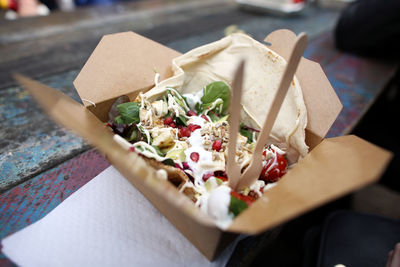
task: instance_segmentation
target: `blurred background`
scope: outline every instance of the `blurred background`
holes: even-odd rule
[[[323,223],[332,211],[343,210],[372,214],[398,222],[400,216],[399,131],[399,55],[398,42],[400,38],[400,1],[358,0],[192,0],[0,0],[0,223],[0,239],[41,218],[63,200],[92,178],[94,173],[84,179],[72,180],[68,174],[57,183],[73,183],[72,189],[64,190],[60,198],[57,189],[39,186],[46,172],[56,171],[62,163],[95,153],[83,139],[56,125],[44,114],[24,90],[15,83],[11,76],[12,72],[20,72],[62,91],[74,99],[80,101],[72,83],[103,35],[125,31],[133,31],[183,53],[203,44],[215,41],[233,32],[242,31],[261,41],[272,31],[285,28],[297,33],[305,31],[309,37],[309,44],[304,56],[321,64],[328,78],[343,104],[344,109],[330,131],[328,137],[346,134],[355,134],[371,142],[394,152],[393,161],[378,183],[355,192],[262,235],[241,241],[228,265],[237,266],[316,266]],[[27,205],[24,211],[8,208],[17,200]],[[0,254],[0,264],[11,264]],[[19,218],[13,224],[9,223],[10,215]],[[35,196],[41,196],[42,200],[34,205]],[[380,262],[386,262],[386,249]]]

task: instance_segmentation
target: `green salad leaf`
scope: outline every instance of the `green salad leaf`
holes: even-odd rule
[[[136,124],[133,124],[130,126],[125,127],[124,131],[123,131],[122,135],[126,140],[130,142],[134,142],[139,141],[142,137],[142,136]]]
[[[241,123],[240,126],[240,134],[243,136],[247,137],[247,143],[251,143],[256,140],[253,140],[253,131],[252,131],[245,126],[244,123]]]
[[[140,121],[139,113],[140,107],[140,103],[136,102],[127,102],[118,105],[117,108],[120,115],[115,118],[115,122],[118,124],[122,124],[139,123]]]
[[[230,206],[229,208],[232,213],[236,216],[246,209],[247,209],[248,206],[247,205],[245,202],[232,196],[231,197]]]
[[[129,102],[130,101],[128,96],[124,95],[118,97],[114,102],[111,107],[108,113],[108,121],[111,123],[115,122],[116,117],[120,116],[120,114],[117,108],[117,106],[123,103]],[[124,124],[122,123],[117,123],[120,124]]]
[[[223,101],[222,105],[222,109],[220,109],[221,104],[217,104],[213,110],[220,115],[225,114],[229,106],[231,98],[231,91],[229,86],[225,83],[221,81],[217,81],[209,84],[203,89],[203,95],[201,98],[202,106],[201,104],[201,109],[204,110],[212,106],[214,102],[220,99]]]
[[[189,125],[187,123],[187,118],[185,116],[181,115],[179,117],[178,116],[176,122],[177,120],[178,124],[185,126]]]
[[[166,159],[162,161],[163,164],[175,167],[175,164],[173,160],[169,158]]]
[[[152,143],[153,141],[150,134],[147,132],[146,134],[146,131],[143,126],[139,125],[141,126],[138,126],[138,129],[142,137],[143,141],[147,142],[148,143]],[[150,138],[150,140],[147,139]]]

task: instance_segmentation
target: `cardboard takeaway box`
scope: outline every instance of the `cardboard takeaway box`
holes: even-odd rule
[[[377,180],[390,160],[392,154],[355,136],[344,136],[325,139],[323,138],[343,107],[318,63],[302,58],[296,74],[302,88],[308,112],[307,143],[312,148],[311,152],[286,174],[276,187],[266,192],[262,197],[236,218],[231,226],[225,232],[216,227],[211,220],[199,211],[187,197],[182,194],[169,182],[157,179],[153,168],[147,165],[142,158],[135,153],[126,151],[113,141],[113,134],[104,126],[108,111],[115,98],[124,94],[132,99],[142,90],[149,90],[154,84],[154,68],[158,71],[162,80],[172,75],[170,67],[172,59],[180,55],[175,51],[132,32],[125,32],[104,36],[75,80],[74,84],[85,106],[78,103],[56,90],[20,75],[16,75],[17,80],[28,89],[49,115],[59,123],[80,134],[105,155],[110,162],[163,214],[180,232],[210,260],[214,259],[225,246],[239,234],[258,234],[332,200],[340,197]],[[265,40],[272,44],[271,49],[287,59],[296,36],[288,30],[278,30],[268,35]]]

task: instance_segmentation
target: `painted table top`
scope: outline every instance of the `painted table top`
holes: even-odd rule
[[[8,86],[0,88],[0,193],[0,239],[40,219],[66,198],[110,165],[99,153],[94,150],[81,138],[58,126],[45,115],[22,88],[16,85],[3,73],[1,77]],[[337,51],[334,47],[331,32],[339,12],[311,7],[300,16],[285,18],[257,15],[239,12],[230,4],[215,7],[214,11],[207,13],[205,5],[201,6],[193,18],[186,17],[188,28],[173,32],[174,27],[183,22],[169,19],[177,13],[164,14],[168,23],[151,27],[124,27],[122,21],[115,22],[114,32],[125,30],[133,30],[184,53],[197,46],[223,37],[225,27],[233,22],[257,39],[262,40],[268,32],[281,28],[288,28],[296,32],[307,31],[311,40],[305,53],[305,57],[320,63],[343,105],[343,110],[329,132],[328,137],[341,135],[349,133],[369,108],[393,75],[396,69],[394,64],[353,56]],[[89,38],[73,44],[66,40],[74,48],[82,48],[84,55],[80,54],[66,62],[67,68],[55,73],[47,69],[56,65],[56,59],[37,69],[28,69],[16,59],[13,63],[17,69],[40,79],[44,83],[62,91],[74,99],[80,101],[72,83],[78,73],[78,69],[88,57],[100,37],[94,35]],[[0,259],[0,264],[7,265],[11,263],[2,255]],[[98,28],[99,35],[107,33],[111,28]],[[25,59],[36,60],[28,55]],[[1,39],[5,44],[11,40]],[[199,22],[206,24],[198,27]],[[225,18],[228,13],[231,17]],[[56,38],[52,36],[45,38]]]

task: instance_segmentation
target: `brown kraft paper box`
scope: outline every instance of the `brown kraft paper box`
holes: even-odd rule
[[[105,155],[110,162],[203,254],[211,261],[239,234],[257,234],[272,228],[315,208],[378,180],[391,158],[391,153],[353,135],[323,139],[341,110],[342,106],[339,100],[319,64],[302,58],[296,73],[302,89],[308,114],[308,124],[306,130],[306,141],[311,149],[308,155],[289,171],[281,181],[237,217],[226,231],[220,229],[169,182],[156,178],[155,170],[147,164],[138,154],[126,151],[113,141],[113,135],[104,125],[109,109],[116,98],[121,95],[128,95],[132,101],[140,91],[148,90],[154,86],[154,68],[160,73],[160,80],[170,77],[172,73],[170,67],[172,59],[180,55],[180,53],[132,32],[123,32],[104,36],[75,80],[74,84],[85,106],[83,106],[56,90],[40,83],[20,75],[14,77],[29,91],[48,114],[57,122],[86,138],[89,142]],[[278,30],[268,35],[265,40],[271,44],[270,48],[287,60],[296,36],[289,30]]]

